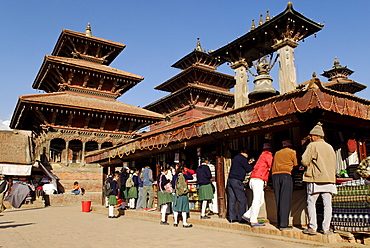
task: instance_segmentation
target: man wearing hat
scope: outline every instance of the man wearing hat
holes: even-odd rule
[[[281,143],[283,148],[275,153],[272,169],[272,179],[275,198],[277,211],[278,226],[281,231],[293,228],[289,224],[289,216],[291,209],[292,200],[293,184],[293,180],[291,176],[291,172],[294,166],[298,165],[297,161],[296,152],[295,150],[291,149],[292,144],[290,140],[286,140]]]
[[[337,193],[336,184],[336,156],[333,147],[324,141],[324,133],[320,122],[309,132],[309,137],[311,141],[308,145],[302,157],[302,165],[307,168],[303,176],[303,181],[307,183],[307,207],[309,219],[309,228],[303,231],[303,233],[313,235],[317,234],[316,202],[319,196],[322,195],[324,210],[324,216],[322,225],[323,235],[332,234],[332,230],[330,229],[330,225],[332,214],[332,194]]]
[[[8,183],[5,179],[5,175],[1,174],[0,175],[0,212],[3,212],[5,210],[5,206],[3,205],[3,201],[6,193],[8,190]]]

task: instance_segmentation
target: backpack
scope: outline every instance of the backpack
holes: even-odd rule
[[[132,173],[127,180],[126,183],[126,188],[129,188],[134,186],[133,177]]]
[[[184,174],[179,174],[177,179],[176,182],[175,186],[176,194],[180,196],[183,195],[187,194],[188,192],[188,187],[185,179],[183,175]]]
[[[103,193],[105,196],[109,196],[112,192],[113,191],[110,184],[109,180],[106,180],[105,184],[103,186]]]

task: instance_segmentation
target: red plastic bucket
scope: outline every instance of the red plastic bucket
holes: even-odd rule
[[[91,201],[82,201],[82,212],[90,212],[91,210]]]

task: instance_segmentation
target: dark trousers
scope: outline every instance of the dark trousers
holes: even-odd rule
[[[276,174],[272,175],[272,179],[275,197],[276,203],[277,214],[278,224],[279,227],[285,227],[289,226],[289,216],[291,209],[292,200],[293,182],[291,175],[285,173],[283,174]]]
[[[241,180],[233,179],[228,179],[228,187],[227,185],[228,193],[228,199],[229,220],[236,220],[240,221],[242,220],[242,216],[245,212],[246,211],[247,199],[244,189],[244,185]],[[238,216],[236,213],[236,202],[238,205]]]

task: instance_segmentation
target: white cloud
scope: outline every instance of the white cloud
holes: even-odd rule
[[[10,122],[10,120],[4,120],[6,121],[0,120],[0,130],[12,130],[9,128]]]

